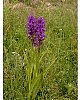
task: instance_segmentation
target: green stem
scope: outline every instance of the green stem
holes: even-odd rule
[[[40,49],[39,47],[36,53],[36,76],[38,76],[39,64],[39,59],[40,53]]]

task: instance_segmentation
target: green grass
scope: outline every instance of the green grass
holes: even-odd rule
[[[48,64],[50,64],[53,59],[58,58],[55,64],[53,64],[46,74],[42,81],[42,84],[43,88],[41,87],[36,96],[35,100],[77,100],[77,4],[76,0],[73,1],[69,0],[65,0],[64,2],[53,0],[51,0],[51,7],[47,7],[45,3],[41,3],[35,6],[29,6],[25,1],[26,6],[20,7],[15,7],[13,10],[13,4],[14,6],[17,0],[15,0],[15,1],[10,4],[12,5],[10,5],[6,3],[4,6],[4,41],[4,83],[3,81],[4,89],[4,100],[27,100],[28,92],[28,83],[26,69],[27,65],[24,54],[29,47],[30,49],[30,45],[27,36],[27,26],[26,26],[28,14],[29,15],[32,11],[35,12],[35,17],[42,16],[45,18],[46,22],[46,37],[44,46],[41,49],[41,55],[45,52],[47,52],[43,58],[41,62],[41,68],[46,68]],[[36,54],[33,55],[36,56]]]

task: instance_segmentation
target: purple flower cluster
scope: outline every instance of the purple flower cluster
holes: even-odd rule
[[[42,43],[43,45],[43,41],[45,38],[45,22],[43,17],[39,17],[37,21],[36,18],[33,16],[29,16],[28,19],[28,36],[31,40],[34,46],[38,48]]]

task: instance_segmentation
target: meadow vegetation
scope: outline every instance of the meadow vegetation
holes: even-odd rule
[[[29,52],[31,44],[30,43],[27,36],[27,19],[29,15],[33,13],[36,17],[42,16],[45,18],[46,24],[46,33],[45,31],[46,37],[44,42],[44,46],[41,47],[41,55],[45,52],[46,52],[45,56],[42,59],[40,63],[40,68],[46,69],[47,65],[51,63],[51,61],[57,58],[56,62],[52,65],[43,78],[42,82],[42,86],[37,92],[34,99],[31,100],[77,100],[77,69],[78,71],[77,62],[77,0],[33,0],[9,0],[4,0],[3,19],[4,18],[3,22],[4,26],[3,34],[4,40],[3,38],[4,52],[4,69],[3,67],[4,73],[4,79],[3,84],[4,88],[4,92],[3,97],[4,95],[4,100],[28,100],[27,98],[28,92],[27,75],[26,71],[27,67],[27,63],[25,59],[25,52]],[[36,53],[32,54],[32,55],[36,56]]]

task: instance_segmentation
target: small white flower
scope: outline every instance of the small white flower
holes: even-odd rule
[[[15,54],[17,52],[12,52],[12,54]]]

